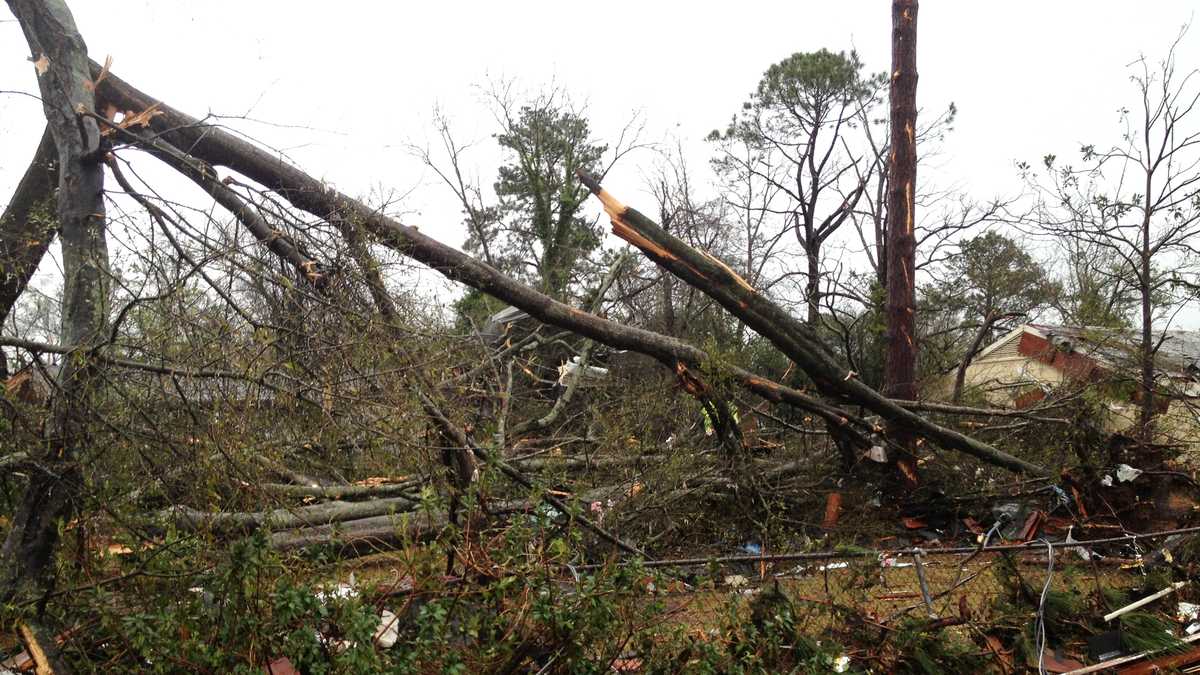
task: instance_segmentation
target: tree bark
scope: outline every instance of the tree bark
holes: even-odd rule
[[[1155,394],[1155,350],[1153,330],[1153,313],[1152,298],[1153,292],[1152,265],[1150,251],[1150,211],[1147,210],[1142,229],[1141,269],[1139,273],[1141,304],[1140,384],[1141,395],[1138,430],[1138,438],[1148,447],[1153,441]],[[1152,183],[1148,173],[1146,185],[1148,201]]]
[[[820,317],[820,302],[821,298],[820,275],[820,243],[806,243],[807,276],[806,283],[807,323],[815,329],[819,325]]]
[[[96,384],[93,350],[102,344],[107,323],[108,299],[108,255],[105,235],[104,172],[100,131],[94,118],[95,100],[85,45],[63,0],[8,0],[30,47],[47,121],[58,152],[59,175],[57,212],[61,233],[64,278],[61,342],[74,350],[63,357],[47,431],[46,453],[37,461],[48,470],[32,474],[0,553],[0,604],[24,604],[48,590],[60,526],[73,514],[82,480],[78,458],[88,445],[88,404]]]
[[[20,295],[24,290],[58,231],[58,221],[55,213],[56,205],[54,192],[58,182],[58,155],[53,136],[48,127],[44,132],[38,147],[11,200],[0,217],[0,326],[4,323]]]
[[[918,349],[915,326],[915,209],[916,149],[916,89],[918,76],[916,68],[917,0],[894,0],[892,6],[892,64],[890,97],[891,113],[891,132],[887,218],[888,244],[887,300],[886,304],[887,342],[883,391],[891,398],[913,400],[917,398],[916,367]],[[912,487],[917,481],[915,458],[911,455],[913,441],[903,428],[897,428],[894,437],[903,450],[896,457],[895,467],[901,478]]]

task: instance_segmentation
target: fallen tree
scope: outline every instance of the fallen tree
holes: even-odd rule
[[[1017,472],[1045,474],[1045,469],[960,433],[937,424],[879,393],[859,380],[854,372],[843,366],[825,344],[814,334],[813,330],[753,288],[726,265],[708,254],[697,250],[667,232],[638,211],[623,204],[606,192],[593,177],[580,176],[602,203],[613,224],[613,232],[639,249],[654,262],[692,286],[703,291],[773,344],[807,373],[823,394],[845,402],[863,406],[892,423],[899,424],[947,448],[960,451],[992,464]]]
[[[447,276],[516,306],[542,322],[563,328],[618,349],[629,349],[652,357],[680,373],[701,369],[710,361],[706,352],[680,340],[607,320],[557,301],[506,276],[482,262],[394,220],[244,140],[172,108],[109,73],[97,86],[98,97],[107,105],[130,114],[153,110],[149,123],[156,139],[211,165],[229,168],[276,192],[295,207],[331,223],[347,236],[357,236],[357,226],[376,236],[380,243]],[[843,402],[860,405],[904,426],[944,447],[967,453],[985,462],[1017,472],[1046,473],[1044,469],[930,421],[906,409],[858,381],[810,331],[798,330],[796,320],[753,290],[717,260],[697,252],[661,230],[653,222],[609,197],[605,205],[615,220],[634,219],[646,233],[638,236],[636,228],[625,228],[647,246],[638,248],[676,275],[706,292],[769,339],[808,373],[825,394],[835,396]],[[741,385],[770,400],[781,401],[816,414],[866,447],[868,434],[880,430],[840,408],[737,367],[730,372]],[[662,255],[664,245],[674,246],[678,250]],[[659,241],[646,240],[646,235],[659,237]],[[102,68],[92,64],[97,77]],[[681,254],[690,262],[680,265]]]

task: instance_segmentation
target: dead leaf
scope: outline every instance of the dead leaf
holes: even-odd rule
[[[902,521],[905,527],[909,529],[919,529],[927,527],[927,523],[920,518],[912,517],[904,517]]]

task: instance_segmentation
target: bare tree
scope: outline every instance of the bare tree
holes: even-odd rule
[[[797,53],[767,69],[747,105],[724,132],[715,131],[708,137],[719,144],[714,166],[734,190],[732,201],[747,212],[743,225],[765,242],[777,242],[780,235],[763,229],[764,214],[781,219],[774,227],[789,231],[803,251],[807,321],[814,326],[819,322],[823,290],[822,252],[829,240],[849,220],[880,166],[867,143],[849,138],[862,126],[870,124],[869,111],[878,104],[883,75],[865,75],[858,54],[834,53],[824,50],[810,53]]]
[[[1062,164],[1051,154],[1042,160],[1047,176],[1041,179],[1025,166],[1030,182],[1040,197],[1037,218],[1046,233],[1077,242],[1073,245],[1098,252],[1119,263],[1119,269],[1090,268],[1094,273],[1115,274],[1114,281],[1131,280],[1139,303],[1139,437],[1147,443],[1152,439],[1156,392],[1155,358],[1174,312],[1196,286],[1196,238],[1200,233],[1200,128],[1192,124],[1200,98],[1200,73],[1179,71],[1175,54],[1186,33],[1185,28],[1162,61],[1153,67],[1144,57],[1136,62],[1137,71],[1130,77],[1138,96],[1137,108],[1123,110],[1122,141],[1106,149],[1087,144],[1080,151],[1081,166]],[[1110,307],[1119,305],[1120,291],[1114,287]]]

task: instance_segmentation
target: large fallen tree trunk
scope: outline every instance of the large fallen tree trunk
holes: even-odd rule
[[[53,137],[47,127],[31,161],[9,203],[0,217],[0,325],[4,322],[19,296],[26,287],[58,230],[54,191],[58,182],[58,159]]]
[[[1044,474],[1044,469],[958,432],[938,425],[881,394],[860,381],[813,332],[809,327],[753,288],[726,265],[710,255],[697,250],[664,230],[643,214],[623,204],[606,192],[594,178],[584,175],[582,179],[601,201],[612,222],[614,233],[640,249],[646,256],[674,275],[707,294],[773,344],[805,371],[823,393],[847,402],[860,405],[882,416],[891,423],[899,424],[947,448],[957,450],[1013,471]]]
[[[377,237],[381,243],[454,279],[521,308],[542,322],[564,328],[619,349],[628,349],[652,356],[672,369],[700,368],[709,358],[704,351],[674,338],[607,320],[561,303],[506,276],[482,262],[394,220],[337,190],[252,144],[176,110],[144,94],[110,73],[99,85],[98,94],[108,105],[135,114],[153,107],[157,113],[150,122],[157,138],[212,165],[228,167],[280,194],[293,206],[343,228],[360,226]],[[900,407],[852,377],[838,364],[833,354],[814,336],[799,340],[780,340],[789,347],[785,350],[817,383],[847,402],[855,403],[902,423],[943,446],[965,452],[985,461],[1018,472],[1046,473],[1044,469],[924,419]],[[730,374],[746,388],[772,400],[784,401],[816,414],[838,428],[847,428],[853,417],[834,406],[741,369],[732,368]],[[786,336],[795,320],[772,304],[768,319],[754,322],[778,337]],[[723,273],[719,281],[757,297],[737,276],[715,260],[691,251],[692,256]],[[720,285],[698,274],[676,274],[710,292]],[[719,300],[733,312],[745,298],[721,291]],[[642,222],[654,223],[638,214]]]
[[[675,370],[680,363],[696,368],[709,359],[704,351],[672,337],[610,321],[557,301],[506,276],[482,262],[390,218],[248,142],[176,110],[138,90],[109,72],[97,87],[98,95],[107,105],[133,114],[153,108],[155,113],[149,123],[157,139],[211,165],[227,167],[277,192],[296,208],[326,220],[341,230],[348,240],[359,236],[359,227],[376,236],[381,243],[458,281],[519,307],[542,322],[564,328],[615,348],[632,350],[652,357]],[[748,389],[773,401],[783,401],[812,413],[840,428],[855,423],[865,433],[873,430],[870,425],[833,406],[736,367],[730,373]],[[98,76],[101,66],[93,64]]]

